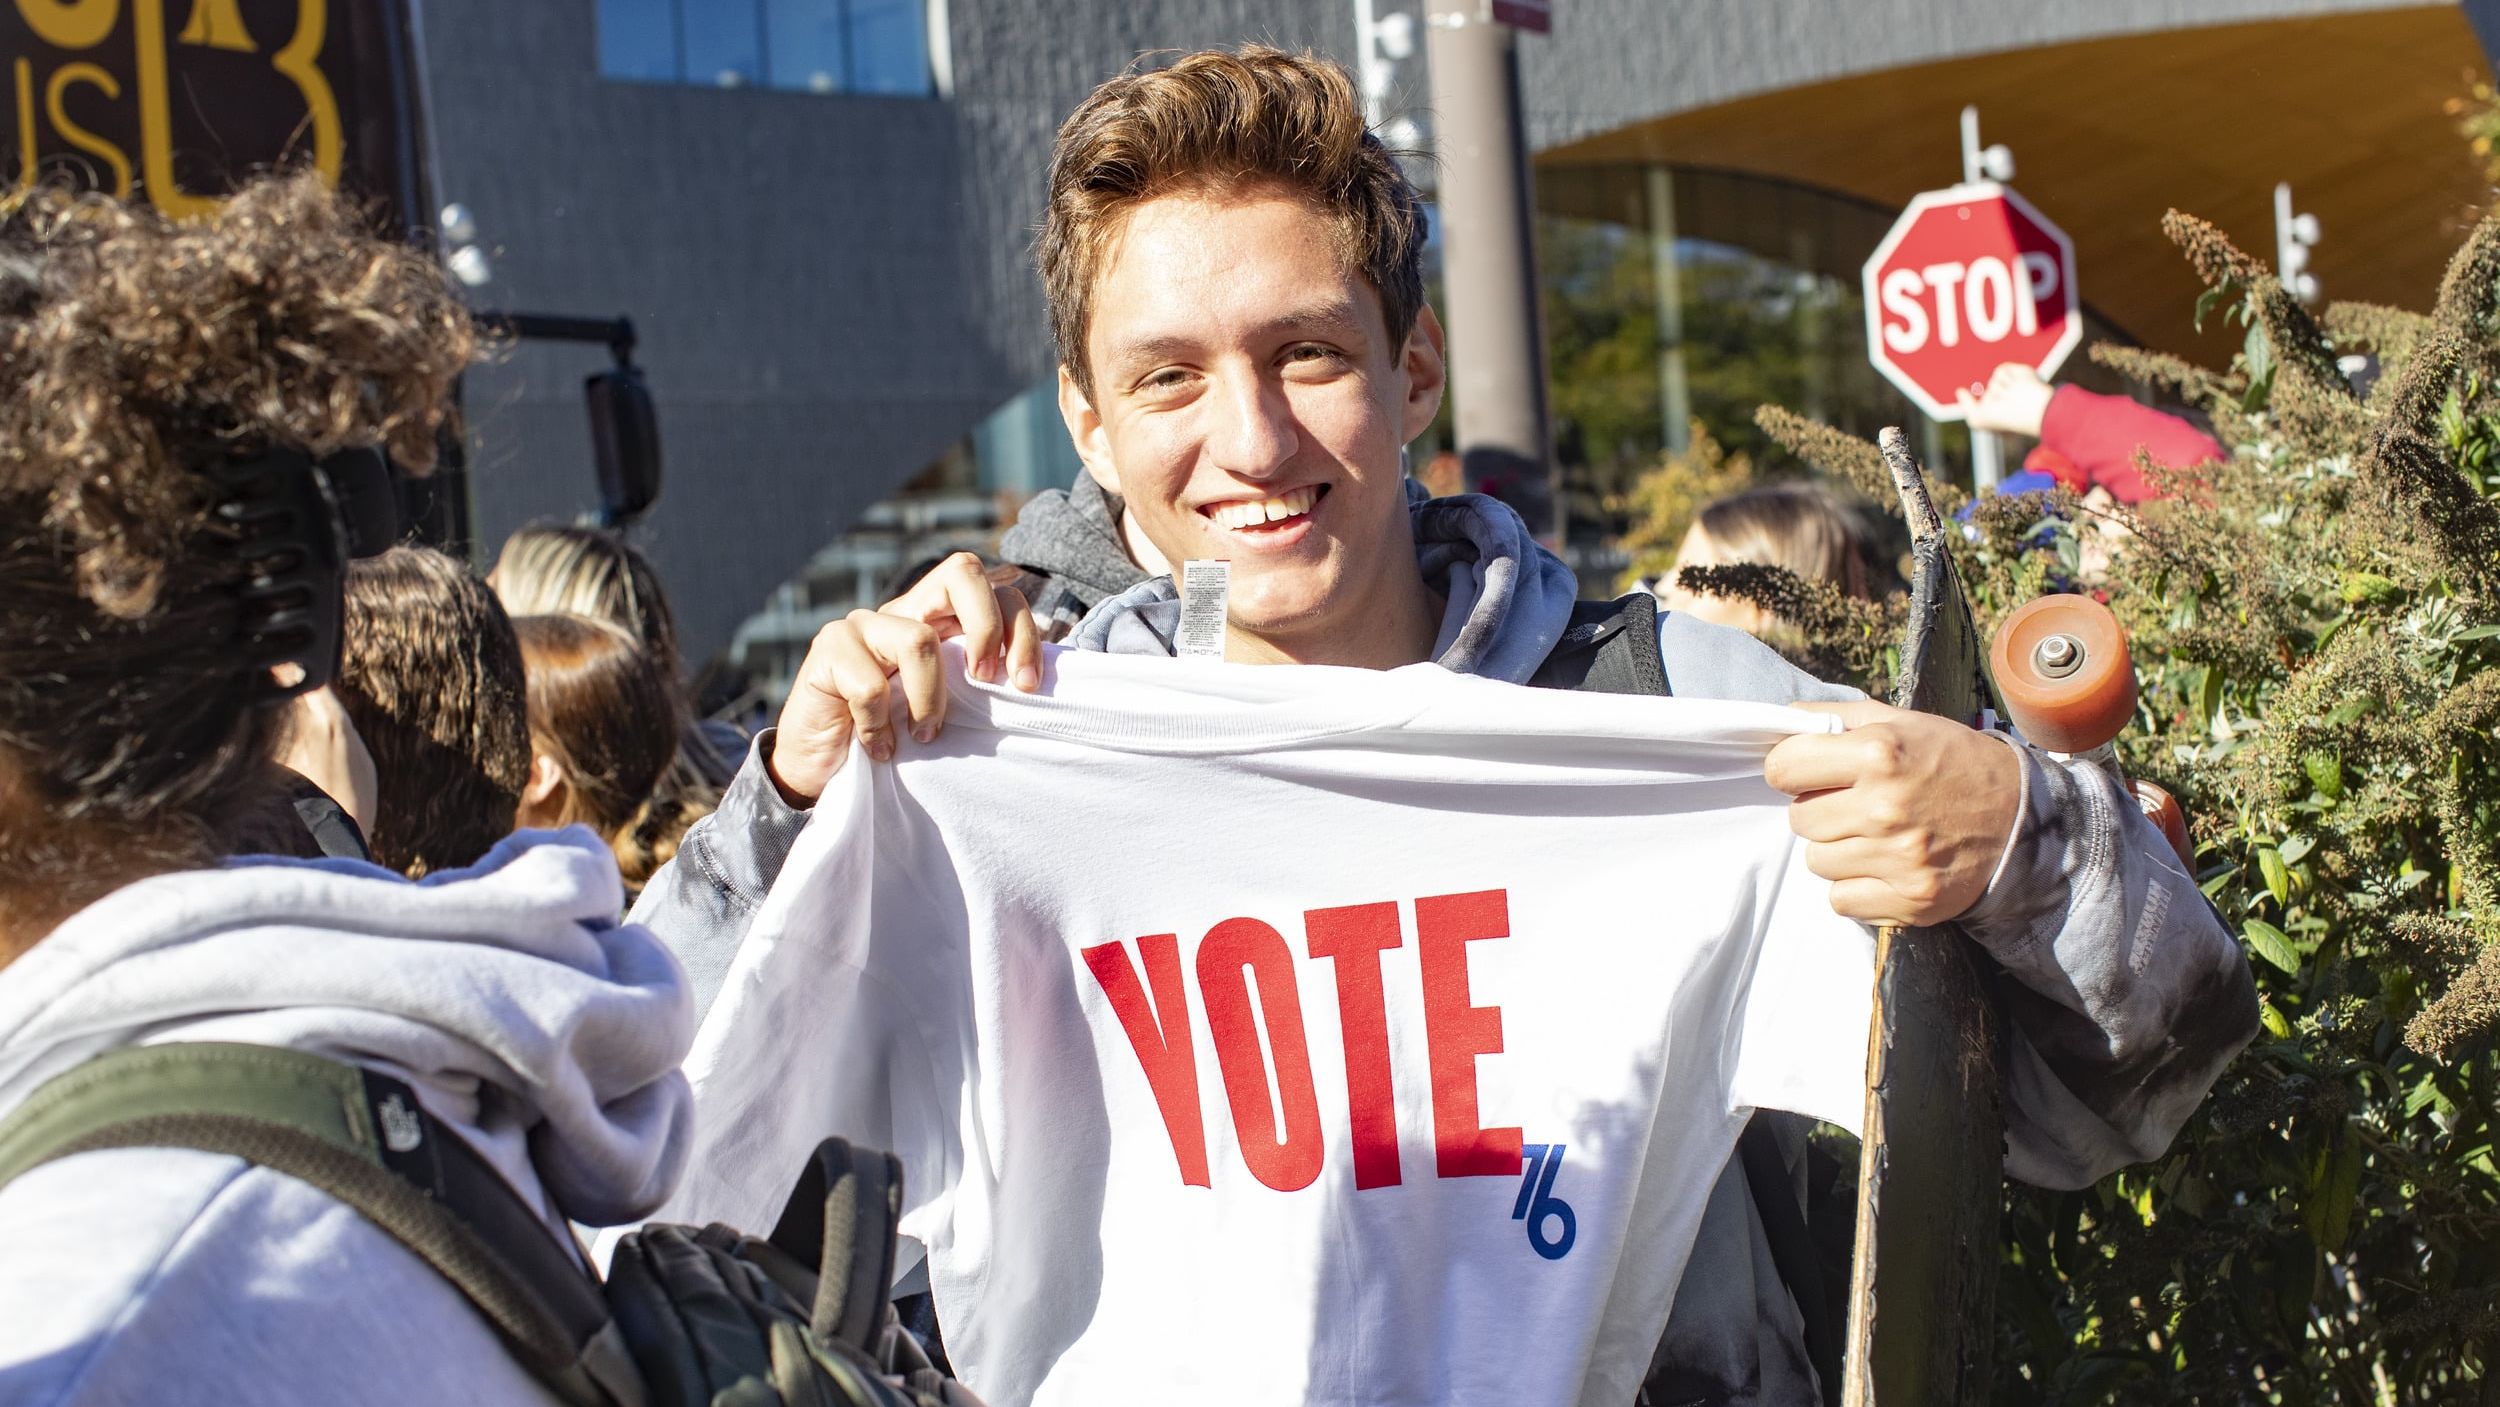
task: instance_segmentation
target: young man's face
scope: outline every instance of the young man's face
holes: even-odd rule
[[[1231,561],[1230,624],[1287,658],[1347,657],[1348,645],[1384,628],[1422,589],[1412,552],[1399,450],[1432,421],[1444,386],[1439,327],[1427,309],[1404,344],[1392,344],[1377,291],[1336,256],[1330,219],[1300,197],[1271,187],[1242,192],[1162,196],[1135,208],[1096,277],[1087,346],[1094,386],[1090,400],[1062,369],[1061,408],[1090,473],[1122,498],[1135,524],[1173,564],[1217,557]]]

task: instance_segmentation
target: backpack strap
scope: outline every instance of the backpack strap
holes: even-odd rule
[[[1622,694],[1664,696],[1672,694],[1659,647],[1656,599],[1645,592],[1632,592],[1608,602],[1574,602],[1570,622],[1557,645],[1527,682],[1530,686]]]
[[[45,1163],[74,1154],[116,1148],[177,1148],[230,1155],[303,1181],[345,1205],[398,1241],[462,1292],[504,1338],[517,1361],[569,1403],[592,1407],[641,1402],[641,1386],[596,1284],[546,1224],[474,1149],[424,1109],[406,1083],[376,1071],[299,1051],[229,1043],[175,1043],[109,1051],[49,1081],[0,1124],[0,1186]]]
[[[880,1352],[897,1257],[896,1237],[903,1187],[902,1166],[892,1153],[858,1148],[836,1136],[821,1141],[799,1178],[769,1239],[774,1247],[817,1272],[816,1293],[810,1316],[810,1332],[822,1340],[848,1343],[873,1357]]]
[[[1777,1274],[1799,1308],[1806,1352],[1825,1402],[1836,1406],[1840,1401],[1843,1373],[1841,1341],[1803,1209],[1771,1119],[1758,1110],[1739,1136],[1738,1156],[1761,1222]]]

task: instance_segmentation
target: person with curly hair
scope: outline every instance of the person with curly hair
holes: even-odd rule
[[[344,650],[337,692],[344,709],[373,755],[378,790],[369,847],[376,862],[414,878],[473,865],[513,829],[532,758],[523,655],[512,622],[491,590],[466,564],[435,549],[403,545],[349,567],[345,587]]]
[[[0,1401],[37,1407],[113,1404],[557,1402],[456,1289],[405,1243],[314,1184],[274,1170],[269,1142],[163,1144],[175,1119],[55,1148],[43,1128],[97,1074],[223,1058],[346,1081],[365,1092],[345,1108],[397,1156],[420,1150],[515,1193],[516,1226],[544,1223],[547,1255],[573,1257],[565,1223],[614,1224],[658,1205],[686,1159],[691,1005],[678,968],[646,931],[614,922],[623,898],[608,851],[582,833],[529,834],[499,845],[472,869],[415,883],[356,859],[233,858],[239,822],[263,814],[294,691],[318,684],[336,660],[341,559],[355,540],[335,505],[354,463],[424,470],[476,336],[438,266],[413,249],[372,236],[357,213],[308,173],[260,180],[192,224],[112,200],[40,188],[0,200],[0,1247]]]

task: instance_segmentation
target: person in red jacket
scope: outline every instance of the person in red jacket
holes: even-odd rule
[[[2121,504],[2135,504],[2161,495],[2135,462],[2140,448],[2154,463],[2179,469],[2228,458],[2220,443],[2182,418],[2118,396],[2093,393],[2071,385],[2051,387],[2028,364],[2006,363],[1996,368],[1982,397],[1960,396],[1970,428],[2035,437],[2039,442],[2024,460],[2023,469],[2047,473],[2076,494],[2087,497],[2100,488]]]

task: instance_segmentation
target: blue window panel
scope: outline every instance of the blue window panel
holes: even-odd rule
[[[733,87],[757,85],[763,79],[761,13],[756,0],[682,0],[684,80],[690,84]]]
[[[845,87],[848,40],[844,0],[764,0],[767,69],[772,87],[817,92],[835,92]]]
[[[848,0],[851,67],[847,86],[856,92],[926,96],[931,89],[924,0]]]
[[[598,0],[597,29],[600,74],[610,78],[647,81],[676,81],[682,76],[675,0]]]

